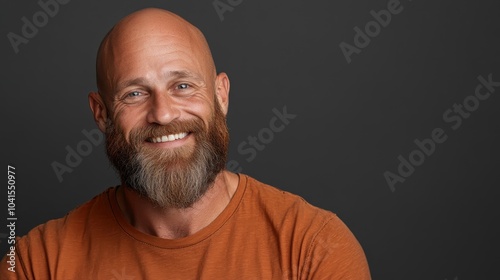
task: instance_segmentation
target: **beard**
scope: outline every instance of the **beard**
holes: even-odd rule
[[[181,121],[173,121],[167,125],[150,124],[146,127],[139,127],[131,130],[128,143],[123,131],[108,118],[106,132],[106,150],[108,158],[119,174],[123,184],[150,200],[155,206],[163,208],[188,208],[201,198],[213,184],[216,177],[224,168],[226,163],[229,140],[229,136],[225,117],[216,99],[208,129],[201,119],[197,119]],[[195,146],[185,145],[178,147],[165,149],[152,147],[154,145],[145,145],[152,137],[188,132],[188,137],[195,136]]]

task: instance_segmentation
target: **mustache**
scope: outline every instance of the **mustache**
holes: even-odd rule
[[[145,141],[149,141],[149,139],[159,137],[166,135],[182,133],[193,133],[198,134],[204,132],[204,124],[202,120],[196,119],[190,120],[175,120],[166,125],[152,124],[142,127],[134,128],[130,133],[130,144],[136,146],[141,144]]]

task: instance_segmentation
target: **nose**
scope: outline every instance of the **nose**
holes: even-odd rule
[[[179,106],[176,102],[172,97],[165,93],[158,93],[153,95],[150,106],[147,116],[147,120],[149,123],[153,123],[161,125],[165,125],[180,117],[180,110]]]

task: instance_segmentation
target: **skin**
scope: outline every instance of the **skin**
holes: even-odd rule
[[[149,8],[133,13],[121,20],[104,39],[99,51],[97,65],[98,85],[99,91],[89,93],[89,103],[95,120],[101,131],[105,132],[108,117],[122,129],[128,142],[130,131],[134,128],[153,124],[166,125],[175,120],[201,119],[207,128],[214,110],[214,102],[218,102],[224,114],[227,116],[230,84],[226,73],[216,74],[215,66],[205,38],[197,28],[178,16],[165,10]],[[170,208],[163,209],[153,206],[150,201],[140,196],[133,190],[122,185],[117,191],[117,200],[126,219],[138,230],[151,235],[169,239],[181,238],[195,233],[208,225],[224,210],[237,188],[238,175],[225,170],[217,175],[214,185],[192,207],[184,209]],[[169,142],[159,143],[143,142],[152,148],[163,149],[194,145],[195,136],[189,135],[185,138]]]

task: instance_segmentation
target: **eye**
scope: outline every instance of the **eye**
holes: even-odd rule
[[[129,104],[141,102],[147,97],[147,92],[140,91],[136,90],[132,91],[131,91],[124,94],[122,98],[121,97],[122,102]]]
[[[138,91],[133,91],[129,93],[126,95],[126,98],[131,97],[137,97],[142,95],[142,93]]]
[[[186,83],[181,83],[183,84],[180,84],[176,87],[179,89],[186,89],[190,88],[190,85]]]

